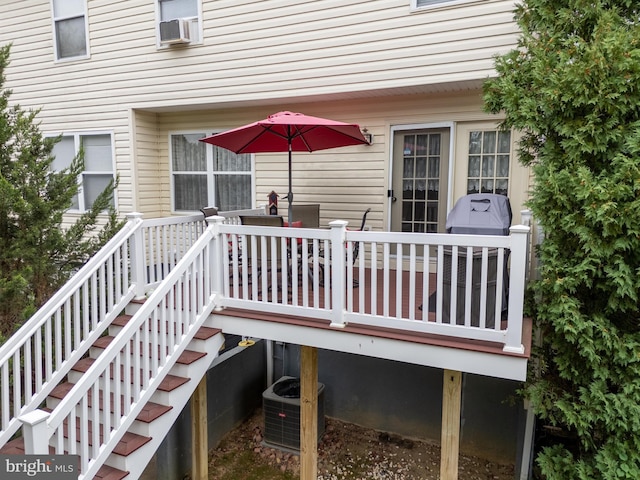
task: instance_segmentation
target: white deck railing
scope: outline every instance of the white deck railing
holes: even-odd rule
[[[111,322],[134,297],[134,285],[131,281],[129,257],[131,253],[130,237],[143,225],[139,215],[132,215],[122,230],[117,234],[92,258],[27,322],[0,347],[0,446],[5,444],[21,426],[17,417],[37,408],[80,358],[86,353],[93,342],[104,332]]]
[[[333,221],[329,230],[317,229],[218,225],[218,232],[224,239],[224,256],[219,278],[221,306],[300,316],[331,321],[332,326],[339,327],[350,323],[501,343],[506,351],[522,353],[522,322],[528,226],[513,226],[509,236],[424,234],[347,230],[345,221]],[[360,248],[358,258],[353,262],[354,243]]]

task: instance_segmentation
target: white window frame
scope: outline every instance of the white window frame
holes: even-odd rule
[[[411,11],[422,11],[445,7],[457,6],[462,4],[475,3],[479,3],[487,0],[422,0],[429,3],[418,6],[418,2],[421,0],[411,0],[411,6],[410,4]]]
[[[172,136],[177,135],[199,135],[208,136],[219,132],[220,131],[192,130],[180,130],[178,131],[170,131],[167,138],[170,179],[170,190],[171,212],[174,214],[181,214],[198,213],[198,210],[176,210],[175,205],[175,198],[174,175],[186,174],[191,175],[205,175],[207,180],[207,205],[202,205],[202,207],[209,206],[215,206],[215,186],[213,179],[215,175],[249,175],[251,179],[251,188],[250,197],[251,206],[256,204],[255,192],[256,188],[255,155],[251,153],[251,167],[250,171],[216,172],[213,168],[213,145],[206,144],[206,171],[183,171],[175,172],[173,165]]]
[[[54,2],[57,0],[50,0],[51,15],[52,23],[53,44],[54,56],[54,60],[56,63],[61,62],[65,62],[83,60],[90,58],[89,26],[88,17],[87,1],[83,0],[84,7],[84,11],[83,15],[84,19],[85,43],[86,49],[86,53],[83,55],[61,58],[58,53],[57,30],[57,22],[60,21],[77,17],[77,15],[56,17],[55,14]],[[65,0],[58,0],[63,1]]]
[[[115,181],[116,176],[115,163],[115,154],[114,135],[112,131],[84,131],[64,132],[57,134],[45,135],[53,137],[60,135],[64,138],[67,137],[73,137],[74,143],[74,158],[78,154],[80,147],[81,137],[98,136],[104,136],[108,135],[110,137],[111,155],[111,170],[89,171],[84,170],[78,175],[77,182],[79,186],[77,195],[78,199],[78,209],[70,208],[67,212],[74,213],[83,213],[88,211],[85,202],[83,181],[84,175],[106,175],[110,174]],[[114,206],[117,208],[118,203],[117,198],[117,191],[114,191],[113,198]],[[73,159],[70,159],[69,165]]]
[[[197,8],[198,12],[196,17],[186,17],[183,19],[189,22],[190,40],[189,45],[199,45],[203,43],[203,25],[202,2],[201,0],[195,0],[197,4]],[[160,22],[173,19],[162,19],[161,16],[160,0],[155,0],[156,20],[156,48],[160,50],[171,48],[171,45],[161,43],[160,38]]]

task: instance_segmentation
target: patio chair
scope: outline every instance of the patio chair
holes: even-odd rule
[[[320,204],[292,204],[292,218],[290,221],[296,222],[301,220],[303,228],[319,228],[320,208]]]
[[[263,258],[266,258],[266,263],[269,273],[273,264],[277,265],[277,272],[281,271],[280,267],[282,258],[281,254],[282,250],[281,247],[283,238],[277,238],[275,256],[271,246],[271,242],[269,241],[264,251],[259,241],[253,247],[249,238],[243,248],[243,252],[246,248],[246,257],[248,260],[247,266],[250,276],[253,268],[254,263],[259,277],[262,273]],[[270,215],[239,215],[241,225],[256,226],[284,227],[284,221],[282,216]]]
[[[351,229],[347,228],[347,230],[356,231],[362,231],[365,229],[367,217],[371,210],[371,208],[367,208],[362,217],[362,220],[359,229]],[[358,257],[359,251],[359,242],[354,242],[352,246],[352,264],[356,265],[355,264]],[[320,286],[324,286],[325,272],[325,263],[321,263],[320,268],[320,273],[319,282]],[[354,280],[353,284],[354,288],[359,286],[359,282],[356,280]],[[320,256],[324,259],[324,252],[320,252]],[[347,254],[345,251],[345,255]]]

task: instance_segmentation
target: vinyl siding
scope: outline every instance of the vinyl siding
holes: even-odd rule
[[[346,0],[303,1],[299,0],[248,2],[203,0],[204,44],[156,49],[154,1],[138,0],[117,2],[92,0],[88,3],[91,59],[54,63],[49,0],[32,0],[26,9],[10,8],[15,2],[0,1],[0,12],[5,20],[0,33],[0,43],[14,41],[14,55],[10,74],[17,102],[46,104],[51,110],[70,108],[108,110],[117,105],[151,106],[218,103],[231,101],[303,96],[481,79],[492,73],[492,55],[515,45],[515,27],[512,22],[512,2],[487,0],[460,6],[411,13],[407,1],[387,0],[350,1]]]
[[[117,169],[120,179],[117,202],[121,212],[141,211],[147,217],[171,215],[168,140],[171,131],[219,131],[253,121],[276,111],[288,109],[360,124],[376,136],[374,145],[295,155],[293,178],[296,203],[322,203],[323,222],[342,217],[356,224],[367,207],[374,207],[370,220],[375,227],[386,228],[386,191],[388,187],[390,127],[401,124],[487,120],[476,85],[493,73],[493,56],[516,46],[516,28],[512,20],[513,1],[481,0],[452,7],[443,6],[419,12],[411,12],[408,0],[267,0],[250,2],[235,0],[202,0],[203,43],[158,49],[154,0],[88,0],[90,59],[57,62],[54,58],[50,0],[19,2],[0,0],[0,45],[13,42],[6,86],[13,89],[12,101],[28,108],[40,108],[41,129],[47,133],[100,130],[114,133]],[[255,203],[265,203],[270,190],[286,195],[286,155],[256,155]]]

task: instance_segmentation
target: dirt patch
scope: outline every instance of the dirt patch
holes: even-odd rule
[[[365,480],[369,479],[392,480],[439,480],[440,458],[439,445],[386,433],[327,418],[325,432],[318,446],[318,480]],[[218,448],[210,451],[210,480],[290,480],[299,478],[300,464],[298,455],[263,445],[263,422],[262,411],[258,410],[248,420],[225,436]],[[514,480],[514,465],[501,465],[475,457],[459,456],[459,480]]]

